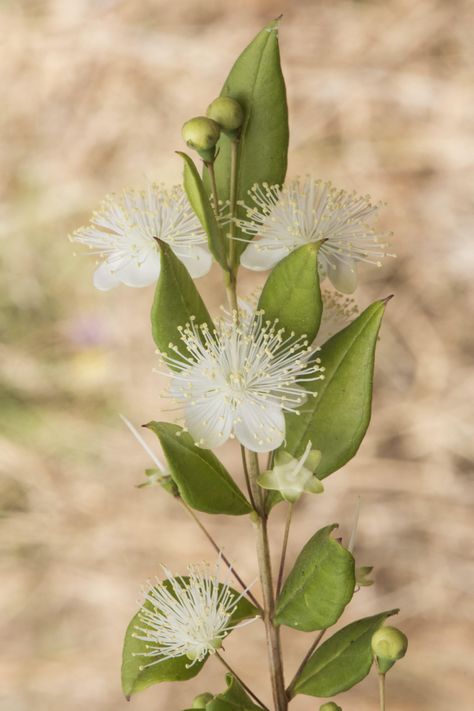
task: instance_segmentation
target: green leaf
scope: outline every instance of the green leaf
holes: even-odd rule
[[[159,662],[145,669],[140,668],[149,663],[150,658],[142,655],[148,651],[146,641],[136,639],[134,635],[137,626],[142,628],[143,624],[139,619],[140,609],[132,619],[126,630],[124,642],[122,664],[122,687],[124,695],[129,699],[133,694],[155,684],[168,681],[182,681],[190,679],[197,675],[202,668],[207,659],[189,666],[191,662],[186,656],[182,656]],[[245,620],[258,615],[258,610],[246,598],[240,598],[234,611],[230,618],[230,623],[234,626]],[[162,583],[167,587],[169,592],[174,593],[170,581],[166,580]],[[230,588],[236,598],[241,597],[238,592]],[[188,576],[181,576],[180,581],[186,583]],[[151,603],[147,600],[144,604],[151,609]]]
[[[244,515],[251,511],[250,505],[225,468],[214,454],[209,450],[197,447],[189,434],[176,425],[163,422],[150,422],[146,426],[158,436],[169,467],[170,473],[178,488],[181,498],[194,509],[213,514]]]
[[[226,682],[228,687],[226,691],[214,697],[215,698],[206,705],[206,711],[262,711],[262,707],[255,704],[248,695],[240,684],[232,674],[226,674]]]
[[[314,340],[320,325],[322,310],[322,305],[317,264],[318,253],[321,243],[307,243],[294,251],[276,265],[270,274],[263,288],[259,301],[258,308],[264,310],[266,318],[271,321],[278,319],[287,332],[294,332],[296,336],[307,335],[310,342]]]
[[[178,151],[177,153],[184,159],[184,174],[183,176],[184,188],[192,207],[208,237],[209,248],[215,259],[224,269],[227,267],[225,245],[224,239],[221,235],[218,223],[202,180],[194,163],[190,157],[186,154]]]
[[[327,698],[350,688],[362,680],[369,672],[373,659],[371,647],[371,639],[373,634],[377,630],[387,617],[398,613],[398,610],[391,610],[377,615],[359,620],[344,627],[319,647],[310,658],[303,668],[296,682],[292,685],[291,696],[302,694],[319,697]]]
[[[286,417],[286,443],[283,448],[296,457],[302,456],[308,441],[312,441],[312,447],[321,451],[322,457],[317,472],[318,479],[323,479],[341,467],[356,454],[370,422],[375,350],[379,330],[385,307],[385,301],[376,301],[348,326],[326,342],[318,354],[325,371],[325,380],[306,383],[308,391],[318,391],[317,397],[308,399],[298,415],[291,413]]]
[[[197,324],[207,324],[212,333],[214,328],[212,320],[202,299],[192,279],[184,265],[167,244],[158,239],[161,252],[161,269],[155,292],[151,315],[153,338],[160,351],[167,352],[171,343],[175,344],[183,355],[187,355],[187,350],[181,341],[178,327],[183,327],[193,316]]]
[[[304,631],[322,630],[332,626],[338,619],[353,596],[355,583],[354,559],[350,552],[334,539],[329,536],[338,525],[332,524],[318,531],[304,546],[287,578],[277,603],[275,622]]]
[[[278,19],[267,25],[254,39],[238,58],[225,82],[220,96],[228,96],[238,101],[244,110],[245,118],[242,128],[238,151],[237,200],[248,200],[248,190],[256,183],[282,184],[286,175],[289,134],[285,84],[281,70],[278,40]],[[218,156],[215,162],[216,179],[219,198],[224,201],[229,200],[231,139],[221,133]],[[240,254],[245,248],[245,242],[237,242],[236,251]],[[249,239],[248,235],[240,235],[245,239]],[[208,179],[204,184],[209,185]]]

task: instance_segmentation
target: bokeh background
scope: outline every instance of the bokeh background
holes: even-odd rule
[[[473,628],[468,594],[472,580],[469,533],[470,474],[473,451],[473,271],[473,5],[467,0],[307,1],[241,0],[237,2],[182,0],[4,0],[0,1],[2,109],[0,113],[1,265],[2,339],[0,365],[1,411],[1,657],[0,706],[3,711],[115,710],[128,708],[118,685],[123,630],[136,607],[140,586],[164,561],[177,569],[212,555],[205,541],[177,505],[158,489],[136,489],[149,462],[117,418],[122,411],[138,424],[158,418],[163,407],[148,319],[152,290],[117,289],[104,295],[91,288],[92,260],[80,254],[75,259],[66,234],[86,221],[105,193],[152,179],[174,184],[180,180],[180,125],[203,110],[216,95],[235,57],[266,21],[283,12],[280,38],[291,116],[290,176],[311,173],[386,201],[382,226],[393,231],[397,260],[387,260],[383,269],[369,271],[357,297],[361,306],[394,291],[379,344],[373,424],[357,458],[326,481],[326,494],[302,503],[291,541],[291,557],[317,527],[338,520],[347,539],[358,495],[363,501],[357,552],[359,564],[375,565],[376,586],[360,591],[341,622],[400,605],[398,623],[410,636],[409,656],[389,674],[389,711],[471,709],[474,690],[469,681]],[[183,685],[162,685],[136,696],[130,704],[136,710],[184,708],[198,691],[223,689],[223,670],[212,659],[198,678]],[[227,646],[230,661],[264,696],[266,667],[259,624],[232,635]],[[246,520],[206,521],[246,579],[255,575],[251,530]],[[375,676],[340,698],[345,711],[375,711],[378,705]],[[290,675],[310,642],[308,635],[285,634]],[[215,309],[224,298],[216,270],[200,283]],[[294,711],[319,708],[316,699],[299,697]],[[273,530],[275,549],[279,543],[279,514]],[[232,463],[232,447],[222,454]]]

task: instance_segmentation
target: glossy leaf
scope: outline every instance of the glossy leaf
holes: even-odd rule
[[[184,162],[184,169],[183,180],[184,188],[192,207],[208,237],[209,248],[214,257],[223,268],[227,267],[226,258],[225,243],[220,231],[219,226],[201,177],[193,161],[187,154],[178,151]]]
[[[307,383],[307,390],[319,392],[316,398],[309,398],[301,409],[301,415],[289,414],[286,419],[286,442],[284,449],[297,457],[301,456],[308,442],[312,441],[312,447],[321,451],[322,457],[316,474],[321,480],[341,467],[355,455],[367,430],[371,414],[371,409],[375,348],[385,306],[385,301],[376,301],[348,326],[326,342],[318,355],[325,370],[325,380]]]
[[[380,614],[359,620],[344,627],[320,646],[316,650],[305,665],[292,688],[292,696],[300,694],[326,698],[346,690],[358,683],[369,673],[373,660],[371,645],[371,637],[387,617],[396,614],[399,610],[391,610]]]
[[[212,320],[191,276],[184,265],[167,244],[159,240],[159,244],[161,252],[161,269],[159,278],[156,286],[154,300],[151,313],[152,330],[153,338],[160,351],[167,352],[171,343],[177,346],[182,354],[186,354],[187,350],[182,343],[178,328],[184,326],[193,316],[197,324],[207,324],[210,330],[214,329]]]
[[[317,265],[317,257],[319,249],[321,243],[310,243],[300,247],[279,262],[274,268],[267,279],[259,300],[258,308],[264,310],[266,319],[273,321],[278,318],[279,322],[285,329],[287,333],[294,332],[296,336],[307,335],[310,343],[314,340],[320,325],[322,310],[322,303],[319,284],[319,277]]]
[[[226,674],[226,682],[228,687],[226,691],[214,697],[215,698],[206,705],[206,711],[261,711],[262,707],[255,704],[251,699],[238,681],[230,674]]]
[[[147,651],[147,642],[137,639],[133,636],[137,627],[143,626],[139,618],[139,610],[132,619],[126,630],[124,642],[122,664],[122,687],[124,695],[128,698],[133,694],[155,684],[168,681],[182,681],[193,678],[199,673],[207,659],[189,666],[191,662],[186,656],[182,656],[159,662],[147,668],[142,669],[151,659],[142,655]],[[230,619],[232,625],[237,625],[244,620],[257,616],[259,611],[245,597],[240,599]],[[169,581],[164,581],[163,585],[167,585],[169,592],[173,592]],[[236,598],[241,594],[232,589]],[[147,600],[145,605],[151,608],[151,603]],[[188,576],[184,576],[179,580],[186,581]]]
[[[163,422],[151,422],[146,426],[158,436],[169,467],[170,473],[178,488],[180,496],[188,505],[197,510],[213,514],[243,515],[251,511],[250,505],[226,469],[211,451],[197,447],[189,434],[176,425]]]
[[[329,535],[338,525],[333,524],[318,531],[304,546],[287,578],[278,600],[275,619],[278,624],[283,624],[304,631],[322,630],[332,626],[338,619],[353,596],[355,582],[354,559],[350,552]]]
[[[238,159],[237,200],[248,200],[248,190],[256,183],[282,184],[286,175],[289,134],[285,84],[281,70],[278,37],[278,19],[267,25],[254,39],[237,59],[228,76],[221,91],[221,96],[228,96],[238,101],[244,110],[245,117],[241,132],[238,151]],[[215,163],[216,178],[219,198],[224,201],[229,200],[231,139],[222,134],[219,143],[219,153]],[[237,242],[237,252],[241,253],[245,247],[245,242]],[[209,186],[209,181],[205,179],[205,184]],[[247,235],[240,235],[247,240]]]

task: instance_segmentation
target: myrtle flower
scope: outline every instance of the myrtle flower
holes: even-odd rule
[[[265,321],[263,311],[248,313],[242,312],[221,318],[212,334],[206,325],[197,325],[193,320],[179,331],[188,355],[183,357],[178,346],[170,344],[173,354],[163,354],[163,361],[173,368],[170,394],[184,405],[184,418],[186,427],[199,447],[215,448],[234,435],[242,445],[255,452],[265,452],[278,448],[285,438],[284,411],[297,412],[308,395],[317,395],[303,390],[304,382],[323,379],[319,358],[315,357],[318,349],[310,346],[306,336],[296,337],[294,333],[288,333],[275,322]]]
[[[369,196],[358,196],[335,187],[330,183],[308,178],[302,181],[298,179],[283,186],[263,184],[254,186],[249,192],[253,206],[244,205],[247,219],[237,220],[238,225],[245,234],[259,237],[250,243],[241,257],[241,265],[256,271],[269,269],[293,250],[308,242],[324,241],[319,252],[319,266],[321,277],[329,277],[335,288],[345,293],[352,293],[357,286],[356,262],[366,262],[381,266],[381,258],[386,256],[384,240],[388,235],[378,235],[373,225],[381,205],[372,203]]]
[[[207,273],[211,266],[211,257],[207,247],[206,236],[182,188],[178,186],[168,191],[158,184],[150,183],[145,190],[126,189],[119,195],[110,195],[105,198],[100,209],[93,214],[89,225],[76,230],[71,237],[72,241],[85,244],[102,260],[94,274],[94,285],[101,290],[108,290],[121,283],[133,287],[144,287],[153,283],[158,279],[160,271],[160,255],[156,237],[169,244],[175,254],[179,257],[193,277],[200,277]]]
[[[255,619],[237,624],[233,624],[233,616],[242,597],[230,588],[227,582],[219,582],[220,557],[213,573],[208,565],[189,566],[187,576],[174,576],[166,567],[162,566],[167,580],[159,581],[145,593],[145,599],[139,614],[140,625],[136,625],[134,637],[147,643],[147,652],[136,654],[153,659],[141,669],[172,658],[186,656],[190,661],[189,667],[204,660],[209,654],[214,654],[222,645],[222,640],[235,628],[247,624]]]
[[[359,313],[359,308],[356,302],[352,296],[346,295],[334,290],[323,289],[321,293],[323,308],[321,322],[316,339],[317,345],[322,345],[331,337],[351,323],[353,319],[357,317]]]

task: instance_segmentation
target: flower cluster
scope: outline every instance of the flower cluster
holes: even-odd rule
[[[205,325],[197,325],[193,320],[181,329],[182,347],[170,344],[172,353],[162,354],[163,361],[173,368],[170,394],[184,405],[185,424],[197,445],[206,448],[213,448],[222,444],[230,437],[235,436],[242,445],[255,452],[267,452],[281,446],[285,435],[284,411],[297,412],[308,396],[317,393],[308,393],[303,386],[306,382],[322,379],[324,370],[316,354],[318,349],[311,346],[305,336],[298,337],[278,327],[278,322],[265,321],[263,311],[250,314],[236,313],[218,322],[213,332]],[[187,355],[182,354],[184,344]]]

